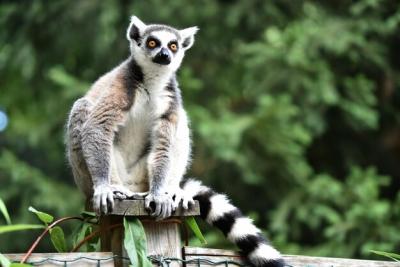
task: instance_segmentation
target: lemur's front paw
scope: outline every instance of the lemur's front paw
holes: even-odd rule
[[[174,202],[174,209],[175,209],[179,206],[180,202],[182,202],[182,206],[185,210],[189,209],[189,207],[193,206],[195,203],[192,196],[180,188],[179,188],[174,192],[173,196]]]
[[[157,220],[161,220],[171,216],[172,212],[175,211],[174,204],[174,202],[171,194],[167,192],[150,192],[145,198],[145,207],[146,209],[151,211],[151,216],[156,217]]]
[[[114,195],[113,193],[114,189],[113,186],[106,184],[101,184],[103,185],[98,185],[94,190],[93,201],[93,205],[94,211],[98,214],[106,214],[112,211],[114,204],[114,198],[113,200]]]

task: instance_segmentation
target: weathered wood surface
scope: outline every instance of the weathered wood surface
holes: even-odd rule
[[[376,261],[352,259],[321,257],[302,256],[294,255],[284,255],[284,258],[288,266],[299,267],[400,267],[400,262]],[[242,258],[239,254],[232,251],[219,249],[213,249],[189,247],[184,247],[183,252],[185,260],[195,259],[200,258],[207,259],[213,262],[228,260],[230,260],[243,263]],[[196,262],[186,265],[187,267],[198,266]],[[222,265],[232,267],[237,265],[232,264]],[[202,262],[201,266],[213,266],[210,264],[203,264]]]
[[[352,259],[335,258],[323,257],[299,256],[295,255],[286,255],[284,257],[288,264],[292,266],[306,266],[313,267],[311,266],[320,267],[400,267],[400,262],[379,261]]]
[[[29,258],[27,263],[34,263],[42,267],[55,267],[64,266],[64,262],[66,262],[68,267],[72,266],[79,267],[94,267],[98,266],[98,260],[100,260],[100,266],[105,267],[114,267],[113,254],[110,252],[95,252],[93,253],[33,253]],[[25,254],[5,254],[5,256],[14,262],[18,262],[22,259]],[[44,262],[39,265],[38,262]],[[90,260],[95,259],[97,260]]]
[[[151,221],[144,221],[143,224],[146,233],[147,245],[148,249],[147,251],[148,255],[164,255],[168,257],[182,258],[182,248],[179,224],[170,222],[164,223],[157,222]]]
[[[123,242],[124,232],[122,227],[111,227],[119,224],[122,225],[123,219],[123,215],[128,216],[134,216],[140,219],[145,229],[147,241],[148,255],[161,255],[165,257],[182,258],[182,245],[180,231],[180,227],[178,218],[189,216],[196,216],[200,214],[200,210],[198,201],[195,202],[195,205],[188,210],[184,210],[180,206],[170,219],[157,222],[150,216],[144,205],[144,200],[124,200],[120,201],[115,201],[115,205],[113,210],[110,215],[100,217],[101,241],[101,251],[111,251],[116,255],[128,256],[123,246]],[[115,266],[119,267],[129,265],[126,261],[115,259]],[[179,266],[176,262],[169,266]]]
[[[145,208],[144,200],[115,200],[113,211],[109,215],[116,215],[135,216],[140,217],[145,216],[149,216],[149,212]],[[172,217],[191,216],[195,216],[200,215],[199,201],[195,201],[195,205],[189,209],[185,211],[182,207],[178,207],[178,208],[172,215]]]

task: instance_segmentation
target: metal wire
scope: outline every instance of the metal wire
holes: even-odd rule
[[[184,260],[185,259],[156,256],[148,256],[148,259],[154,264],[159,267],[170,267],[170,264],[175,263],[180,263],[185,265],[190,264],[190,265],[199,267],[207,265],[208,266],[221,266],[226,267],[231,266],[246,267],[250,266],[236,261],[230,260],[213,261],[209,259],[203,258],[195,258]],[[28,261],[27,263],[35,266],[39,266],[51,262],[67,267],[69,263],[73,263],[82,260],[95,262],[97,267],[101,267],[101,264],[112,260],[117,259],[129,262],[129,258],[121,256],[115,255],[114,256],[101,258],[94,258],[82,256],[73,259],[63,260],[58,259],[54,258],[46,258],[42,260],[36,261]],[[310,265],[302,266],[303,267],[316,267]],[[284,265],[287,267],[296,267],[291,265]]]

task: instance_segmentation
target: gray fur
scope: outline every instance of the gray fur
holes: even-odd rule
[[[279,252],[263,238],[259,229],[234,206],[230,202],[226,196],[215,192],[198,181],[190,180],[180,186],[181,181],[190,162],[190,139],[189,122],[182,103],[180,90],[175,78],[175,73],[180,66],[186,50],[192,46],[197,27],[179,30],[163,25],[146,25],[136,17],[132,18],[126,34],[130,43],[131,57],[96,81],[85,96],[75,102],[71,110],[67,126],[67,153],[74,177],[77,184],[97,212],[106,214],[112,209],[115,198],[123,198],[145,197],[145,204],[148,209],[154,204],[154,209],[151,214],[159,219],[168,218],[180,203],[186,209],[197,200],[201,203],[201,215],[206,221],[222,230],[229,240],[237,244],[249,261],[255,266],[283,267],[284,263]],[[155,63],[153,59],[163,49],[167,49],[171,41],[178,41],[178,50],[168,52],[172,60],[167,65]],[[151,35],[161,43],[158,47],[146,47],[146,38]]]
[[[172,212],[185,197],[179,185],[190,161],[190,137],[186,113],[183,108],[179,89],[175,80],[175,73],[182,61],[185,49],[170,51],[171,61],[169,65],[159,65],[152,60],[162,48],[150,50],[143,43],[150,34],[159,39],[162,47],[169,50],[168,43],[181,39],[180,31],[166,25],[146,25],[134,16],[127,31],[132,53],[130,58],[97,80],[85,96],[75,102],[70,113],[67,130],[67,145],[68,157],[76,183],[92,203],[95,210],[100,213],[107,213],[113,208],[114,198],[128,198],[140,195],[147,195],[145,199],[146,207],[155,206],[152,215],[158,218],[169,217]],[[185,203],[192,203],[193,199],[187,199]],[[182,47],[181,43],[177,46]]]

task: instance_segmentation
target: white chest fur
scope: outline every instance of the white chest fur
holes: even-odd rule
[[[165,112],[169,105],[168,91],[165,90],[166,82],[146,82],[142,87],[137,89],[132,107],[126,115],[125,123],[119,127],[116,141],[114,144],[114,157],[116,161],[117,172],[120,180],[126,186],[132,190],[137,191],[142,191],[143,184],[147,183],[147,160],[146,149],[148,149],[155,121]]]

